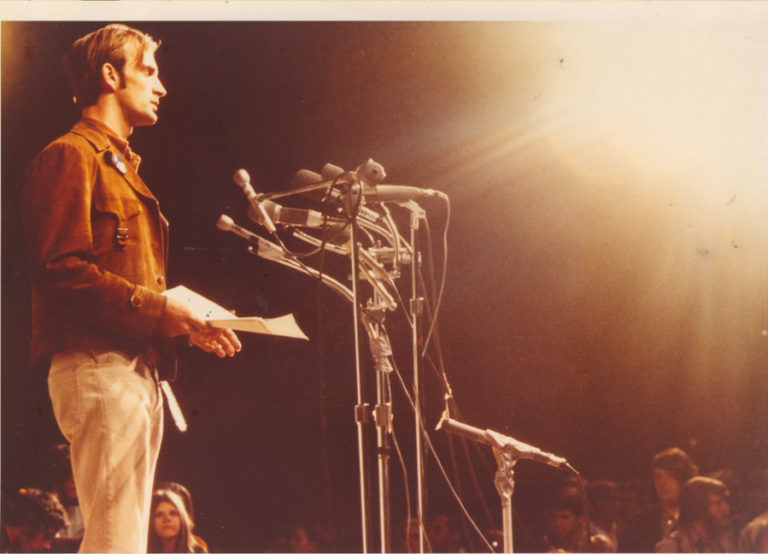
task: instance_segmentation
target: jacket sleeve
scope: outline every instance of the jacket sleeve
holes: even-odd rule
[[[49,146],[34,160],[27,173],[22,194],[22,205],[28,261],[33,288],[64,312],[81,321],[138,339],[150,338],[158,324],[167,300],[163,295],[131,280],[128,275],[120,275],[108,268],[99,266],[97,253],[105,248],[116,248],[116,245],[94,244],[92,209],[94,187],[100,176],[99,160],[89,145],[78,146],[65,142],[58,142]],[[152,248],[148,240],[137,248]]]

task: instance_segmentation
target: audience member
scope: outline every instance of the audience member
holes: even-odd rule
[[[655,546],[655,552],[679,552],[692,553],[715,552],[735,552],[735,545],[730,518],[730,507],[728,503],[728,488],[720,481],[707,477],[694,477],[683,485],[680,495],[678,527]]]
[[[166,481],[158,483],[155,487],[155,490],[169,490],[176,493],[182,500],[191,522],[191,530],[193,538],[197,543],[207,551],[210,550],[206,541],[198,535],[193,533],[196,527],[196,519],[193,499],[191,494],[187,487],[180,483],[171,481]]]
[[[546,515],[546,533],[542,543],[542,551],[547,552],[612,552],[613,545],[609,538],[602,534],[589,534],[589,543],[587,543],[587,526],[581,497],[573,494],[559,494],[552,500]]]
[[[763,469],[751,472],[746,482],[745,493],[745,513],[752,514],[761,510],[763,511],[746,524],[739,534],[738,543],[740,552],[757,552],[768,553],[768,470]]]
[[[325,552],[332,552],[336,551],[333,539],[325,527],[318,525],[310,525],[302,524],[292,526],[287,533],[272,541],[266,551],[271,552],[306,553]]]
[[[743,500],[743,510],[747,522],[768,511],[768,469],[764,468],[750,471],[744,483]]]
[[[23,488],[18,490],[16,494],[10,496],[3,494],[2,552],[44,552],[50,550],[54,537],[68,523],[65,509],[54,494],[39,489]]]
[[[160,489],[153,493],[151,504],[148,546],[147,551],[155,553],[163,552],[168,553],[208,552],[203,546],[195,540],[192,530],[192,523],[182,499],[177,493],[167,489]]]
[[[768,553],[768,511],[750,521],[741,531],[738,540],[738,551],[748,553]]]
[[[80,508],[71,465],[70,445],[66,443],[56,443],[46,450],[40,461],[40,472],[42,488],[57,495],[59,500],[65,509],[68,517],[68,525],[59,531],[51,548],[53,552],[73,552],[78,550],[84,534],[84,521]]]
[[[629,521],[642,509],[646,506],[647,498],[646,487],[643,480],[639,479],[631,479],[622,483],[621,488],[620,530],[624,529]]]
[[[587,485],[587,495],[590,506],[590,518],[592,526],[591,530],[592,534],[603,534],[611,540],[613,550],[617,550],[618,540],[618,522],[620,517],[621,503],[621,495],[619,485],[613,481],[603,480],[597,480]]]
[[[461,541],[461,534],[456,527],[452,518],[446,514],[438,514],[428,522],[427,528],[430,544],[434,552],[454,553],[467,552]]]
[[[623,552],[651,552],[656,544],[675,528],[679,512],[679,496],[684,483],[698,474],[698,468],[687,454],[679,448],[670,448],[655,455],[651,463],[653,486],[656,496],[656,502],[641,510],[629,521],[626,529],[620,538],[619,550]]]
[[[419,552],[420,524],[418,518],[408,518],[400,521],[395,532],[395,539],[393,542],[393,551],[403,553]],[[425,533],[425,546],[428,538]],[[426,546],[424,550],[429,550]]]

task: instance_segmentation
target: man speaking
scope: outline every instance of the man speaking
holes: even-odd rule
[[[108,25],[74,41],[65,61],[74,97],[82,117],[68,132],[45,147],[28,168],[23,191],[23,216],[32,290],[32,358],[37,361],[50,361],[48,387],[57,423],[71,445],[72,468],[86,529],[80,551],[99,552],[146,552],[151,491],[162,435],[163,413],[160,380],[176,373],[171,337],[188,335],[190,343],[221,357],[234,355],[242,346],[233,331],[213,328],[191,313],[185,306],[164,296],[168,250],[168,223],[151,191],[138,174],[140,157],[132,151],[127,140],[136,126],[150,126],[157,122],[160,102],[167,92],[159,78],[155,54],[158,43],[145,33],[123,25]]]

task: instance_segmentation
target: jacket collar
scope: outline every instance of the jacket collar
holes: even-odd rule
[[[104,151],[110,147],[111,143],[110,137],[115,134],[107,127],[96,120],[88,118],[82,118],[69,130],[73,133],[83,137],[92,145],[96,152],[100,152]]]
[[[75,124],[71,130],[74,134],[78,134],[87,140],[94,148],[97,152],[101,152],[107,149],[111,146],[119,153],[124,155],[136,171],[142,158],[132,151],[127,140],[116,135],[112,130],[102,123],[94,119],[88,118],[83,118]]]
[[[123,176],[132,188],[142,195],[155,200],[155,197],[137,173],[138,166],[141,158],[130,150],[128,141],[119,137],[110,129],[99,121],[89,118],[81,118],[69,131],[86,139],[98,154],[110,150],[126,158],[133,171],[121,171]]]

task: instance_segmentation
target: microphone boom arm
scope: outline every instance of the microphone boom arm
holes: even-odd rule
[[[535,447],[491,430],[485,430],[465,424],[450,418],[446,410],[436,426],[436,430],[444,430],[478,442],[492,446],[498,466],[494,479],[494,483],[501,500],[503,525],[503,535],[504,553],[513,553],[513,520],[512,497],[514,490],[514,466],[519,459],[531,459],[571,471],[578,474],[565,459],[542,451]]]

